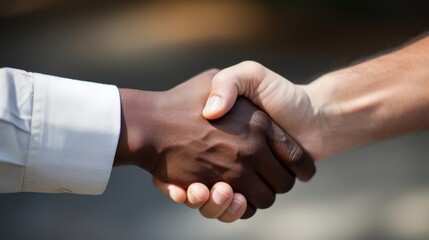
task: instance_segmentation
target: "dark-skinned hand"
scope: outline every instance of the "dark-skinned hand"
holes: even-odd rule
[[[120,89],[122,108],[122,128],[115,161],[115,165],[121,165],[130,164],[137,165],[148,171],[161,181],[176,184],[185,188],[196,181],[210,187],[217,182],[223,181],[231,185],[235,192],[243,193],[249,203],[243,218],[251,217],[258,208],[268,208],[274,203],[276,193],[285,193],[293,187],[295,180],[295,175],[309,180],[316,170],[313,163],[294,139],[284,132],[263,112],[247,100],[240,98],[230,112],[220,119],[212,121],[208,121],[202,117],[201,113],[210,90],[211,80],[217,70],[212,70],[201,74],[181,84],[170,90],[162,92],[152,92],[128,89]]]

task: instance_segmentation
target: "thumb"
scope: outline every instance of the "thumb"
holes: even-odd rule
[[[203,110],[203,116],[210,120],[219,118],[226,114],[233,106],[238,96],[242,95],[250,99],[258,99],[254,95],[258,93],[258,88],[260,84],[266,76],[268,71],[265,67],[258,63],[251,61],[246,61],[225,69],[219,72],[213,77],[210,95]]]
[[[211,120],[219,118],[226,114],[233,106],[235,102],[238,95],[238,91],[235,84],[236,78],[230,77],[230,73],[226,71],[220,75],[215,75],[212,81],[211,91],[209,97],[203,110],[203,116],[207,119]]]

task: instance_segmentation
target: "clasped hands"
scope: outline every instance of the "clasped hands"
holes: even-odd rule
[[[239,218],[250,218],[258,208],[267,208],[274,202],[275,194],[286,192],[292,188],[295,177],[306,182],[315,174],[314,162],[358,146],[413,132],[429,129],[428,119],[429,115],[427,53],[429,38],[425,37],[390,53],[341,69],[327,73],[306,85],[296,85],[274,72],[255,62],[247,61],[219,71],[214,70],[206,72],[166,92],[150,92],[122,89],[122,126],[115,164],[135,164],[153,173],[155,185],[174,200],[199,209],[202,215],[225,222],[231,222]]]
[[[312,142],[318,131],[314,128],[313,113],[310,105],[304,104],[307,99],[305,90],[293,84],[258,64],[253,62],[245,62],[222,71],[214,70],[207,71],[167,91],[161,92],[151,92],[138,90],[120,89],[122,108],[122,127],[114,165],[137,165],[153,175],[155,185],[175,201],[186,203],[189,207],[198,208],[205,217],[216,218],[225,222],[232,222],[239,218],[250,218],[258,209],[269,208],[274,202],[276,194],[288,192],[294,185],[295,177],[303,181],[309,180],[315,173],[314,160],[320,157],[317,151],[309,152],[306,147],[317,150],[320,144]]]

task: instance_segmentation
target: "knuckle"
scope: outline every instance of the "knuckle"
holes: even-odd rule
[[[252,69],[256,69],[263,68],[263,65],[255,61],[251,60],[246,60],[242,62],[241,61],[240,65],[244,66],[244,67]]]
[[[289,156],[289,160],[292,165],[298,167],[304,164],[305,160],[304,156],[304,152],[301,146],[298,144],[294,142],[288,141]]]
[[[220,85],[224,85],[225,84],[229,81],[229,77],[227,72],[225,71],[219,71],[221,72],[217,72],[212,81]]]
[[[270,125],[269,122],[270,121],[268,117],[264,112],[260,111],[256,111],[252,116],[250,122],[251,125],[256,127],[264,131],[268,129]]]
[[[265,73],[266,69],[263,65],[255,61],[249,60],[245,61],[243,61],[240,65],[247,71],[252,75],[257,76],[259,76]]]

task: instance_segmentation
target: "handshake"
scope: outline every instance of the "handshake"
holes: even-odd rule
[[[135,164],[151,173],[157,186],[178,202],[186,202],[190,207],[199,208],[204,216],[230,222],[240,217],[245,218],[251,217],[257,209],[270,207],[274,202],[276,193],[286,193],[293,187],[296,177],[303,181],[309,180],[315,173],[314,160],[320,158],[320,153],[313,151],[305,151],[301,146],[311,147],[313,140],[318,138],[316,117],[308,99],[304,90],[283,79],[256,63],[252,62],[246,62],[222,71],[209,70],[168,91],[162,92],[151,92],[128,89],[120,89],[122,105],[122,127],[114,165]],[[296,109],[292,109],[291,104],[295,104]],[[298,98],[304,102],[297,103]],[[211,193],[207,187],[212,187]]]
[[[271,207],[275,199],[275,194],[288,192],[293,186],[296,178],[307,182],[315,173],[315,162],[350,148],[404,134],[429,129],[429,70],[428,62],[429,37],[425,37],[401,49],[349,67],[325,74],[307,85],[296,85],[258,63],[247,61],[221,71],[213,70],[205,72],[166,92],[149,92],[134,90],[120,89],[122,104],[122,127],[115,160],[115,165],[135,164],[153,174],[155,185],[175,201],[184,203],[193,208],[198,208],[205,217],[218,219],[224,222],[232,222],[239,218],[249,218],[259,209]]]
[[[115,166],[136,165],[151,173],[156,186],[175,201],[199,209],[203,216],[230,223],[240,218],[250,218],[258,209],[269,208],[274,202],[276,194],[288,192],[293,186],[296,178],[302,181],[309,181],[315,173],[315,162],[357,146],[413,132],[429,129],[429,36],[395,51],[355,65],[325,74],[309,84],[297,85],[258,63],[249,61],[221,70],[209,70],[168,91],[156,92],[128,89],[119,89],[115,86],[90,83],[12,69],[0,69],[0,139],[4,140],[0,146],[0,192],[67,192],[97,194],[104,190],[111,172],[113,155]]]

